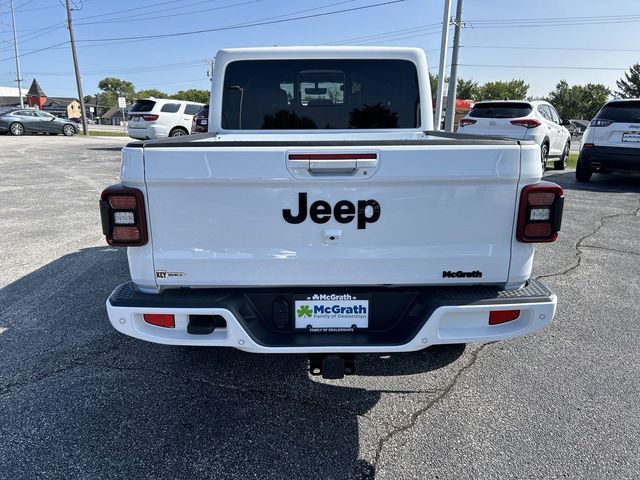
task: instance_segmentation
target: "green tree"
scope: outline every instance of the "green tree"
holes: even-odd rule
[[[480,92],[480,88],[478,83],[471,80],[465,80],[460,78],[457,82],[457,88],[456,95],[458,99],[471,100],[479,100],[478,96]]]
[[[561,118],[566,119],[574,118],[575,119],[582,118],[581,111],[582,92],[578,89],[582,88],[579,86],[570,87],[566,80],[561,80],[556,86],[555,90],[550,93],[546,99],[548,101],[556,108]]]
[[[592,119],[604,103],[609,99],[611,92],[607,87],[601,84],[596,84],[578,85],[570,86],[566,80],[562,80],[556,86],[555,90],[550,93],[547,99],[556,109],[562,119]]]
[[[622,98],[640,98],[640,64],[636,63],[630,67],[629,72],[626,72],[624,77],[616,82],[619,91],[615,93]]]
[[[597,113],[607,101],[608,101],[612,94],[611,90],[602,84],[588,84],[583,87],[583,94],[581,118],[589,120],[593,119]]]
[[[99,99],[100,104],[109,107],[117,105],[117,97],[125,97],[129,102],[135,99],[135,91],[133,83],[128,81],[119,79],[114,77],[108,77],[98,82],[98,87],[101,91]]]
[[[429,77],[431,90],[431,94],[434,99],[437,94],[438,75],[434,75],[429,72]]]
[[[167,94],[157,89],[146,89],[138,91],[135,95],[137,99],[144,98],[154,97],[155,98],[167,98],[171,97]]]
[[[171,98],[179,100],[183,100],[197,102],[205,104],[209,104],[209,91],[201,89],[190,89],[186,90],[181,90],[177,92],[170,97]]]
[[[483,100],[502,100],[506,99],[513,100],[518,100],[526,98],[529,90],[529,85],[524,82],[524,80],[515,79],[510,81],[496,81],[486,83],[479,88],[478,99]]]

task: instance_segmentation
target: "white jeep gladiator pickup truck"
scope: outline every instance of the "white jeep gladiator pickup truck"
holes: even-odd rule
[[[121,184],[104,189],[100,202],[103,231],[110,246],[126,246],[132,282],[118,286],[106,302],[111,323],[120,333],[162,344],[235,347],[252,353],[311,353],[312,372],[335,378],[354,371],[350,357],[357,352],[413,352],[433,345],[496,341],[522,335],[544,328],[554,317],[557,297],[543,284],[530,278],[536,242],[554,242],[560,229],[564,196],[561,187],[541,180],[540,147],[527,141],[434,132],[427,64],[423,50],[404,48],[332,47],[278,47],[220,50],[216,57],[210,102],[209,133],[175,139],[135,142],[122,150]]]

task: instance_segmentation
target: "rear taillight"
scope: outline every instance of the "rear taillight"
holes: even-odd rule
[[[141,246],[147,244],[147,233],[143,194],[140,190],[120,185],[114,185],[104,190],[101,195],[100,206],[103,233],[108,244],[114,246]]]
[[[139,117],[139,115],[128,115],[128,120],[130,121],[134,119]]]
[[[159,117],[159,115],[142,115],[143,120],[148,121],[156,121]]]
[[[540,121],[536,119],[522,119],[520,120],[515,120],[511,121],[511,124],[519,126],[523,126],[527,128],[527,129],[534,128],[535,128],[541,125]]]
[[[517,231],[517,240],[524,243],[551,242],[556,240],[561,227],[564,199],[563,189],[557,185],[545,182],[540,184],[525,186],[521,193]]]
[[[470,119],[466,118],[462,118],[459,123],[459,126],[462,127],[469,125],[473,125],[473,124],[477,123],[477,120]]]
[[[607,127],[611,125],[611,124],[615,122],[613,120],[603,119],[593,119],[590,123],[589,127]]]

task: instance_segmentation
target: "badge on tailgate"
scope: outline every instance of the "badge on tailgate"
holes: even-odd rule
[[[298,208],[296,216],[292,213],[292,209],[283,209],[282,214],[285,221],[291,224],[299,224],[305,221],[308,217],[315,223],[322,224],[326,223],[330,220],[332,215],[338,223],[345,224],[349,223],[357,219],[357,229],[365,229],[368,224],[377,222],[381,214],[381,206],[375,199],[358,200],[357,205],[350,201],[346,200],[338,201],[333,207],[327,202],[323,200],[318,200],[314,202],[308,207],[308,195],[305,191],[298,194]]]
[[[347,294],[340,295],[330,294],[316,294],[294,298],[295,329],[305,329],[311,332],[323,333],[340,332],[352,332],[358,329],[367,329],[369,322],[369,299],[367,295],[359,297]]]

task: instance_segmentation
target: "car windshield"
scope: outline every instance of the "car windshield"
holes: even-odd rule
[[[513,103],[498,102],[494,103],[479,103],[474,106],[469,114],[470,117],[477,118],[517,118],[527,116],[532,110],[532,106],[527,103]]]
[[[629,123],[640,122],[640,101],[628,101],[624,102],[613,102],[604,106],[597,115],[596,118],[601,119],[611,120],[614,122],[618,122]]]
[[[319,60],[257,60],[232,62],[226,68],[224,86],[222,113],[222,126],[226,129],[358,129],[417,128],[419,124],[419,96],[417,72],[414,63],[402,60],[366,60],[325,59]]]
[[[156,103],[155,101],[151,100],[138,100],[132,107],[130,111],[133,112],[150,112],[154,107]]]

